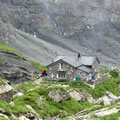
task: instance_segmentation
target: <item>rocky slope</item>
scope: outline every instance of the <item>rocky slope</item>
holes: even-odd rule
[[[13,84],[16,84],[27,81],[31,79],[32,79],[32,73],[33,69],[35,71],[34,75],[40,74],[40,72],[34,67],[33,66],[28,60],[15,54],[15,53],[0,51],[0,77],[3,78],[7,79],[8,80]]]
[[[69,42],[66,42],[66,44],[62,43],[64,42],[64,39],[59,39],[61,38],[56,35],[50,34],[52,40],[51,41],[53,40],[53,44],[54,42],[55,41],[59,44],[61,44],[64,46],[60,47],[59,45],[55,45],[38,38],[35,38],[34,36],[24,32],[17,29],[16,29],[8,24],[1,23],[0,26],[1,30],[0,34],[0,42],[5,43],[11,45],[13,48],[17,49],[21,53],[30,59],[39,62],[41,64],[46,65],[50,63],[55,57],[57,54],[61,54],[65,55],[67,54],[69,55],[74,54],[75,50],[71,47],[69,46]],[[53,39],[54,36],[57,36],[56,40],[54,40]],[[49,38],[50,40],[50,37],[48,37]]]
[[[92,2],[88,0],[74,0],[76,1],[70,0],[18,0],[20,1],[12,0],[1,0],[0,3],[0,15],[2,23],[6,23],[10,24],[16,28],[23,31],[27,32],[31,34],[35,34],[38,38],[40,38],[44,41],[46,41],[53,44],[69,50],[75,52],[79,52],[83,54],[98,56],[102,62],[103,63],[115,65],[119,65],[120,51],[120,42],[119,44],[120,36],[119,37],[120,29],[119,31],[120,23],[120,14],[119,7],[120,9],[120,4],[119,0],[100,0],[102,1],[97,0],[93,0]],[[109,45],[109,49],[106,55],[104,53],[105,48],[107,42]],[[16,43],[19,44],[19,42]]]
[[[119,119],[120,115],[119,113],[120,111],[120,91],[119,93],[120,85],[120,81],[119,83],[120,77],[114,78],[110,77],[109,80],[105,81],[104,84],[97,85],[94,89],[88,86],[82,82],[80,81],[75,81],[70,83],[68,82],[62,82],[48,81],[44,78],[36,79],[17,85],[13,85],[14,89],[9,85],[7,83],[5,84],[0,84],[0,95],[5,96],[1,98],[0,99],[1,100],[6,100],[7,98],[7,102],[0,101],[0,119],[15,120],[47,120],[79,120],[77,119],[84,120],[82,119],[91,120],[108,120],[106,119],[112,120],[116,119],[115,120]],[[9,97],[6,97],[11,90],[14,94],[9,94]],[[111,86],[108,85],[113,83],[114,80],[114,82],[113,86],[109,87]],[[4,89],[4,91],[1,90]]]
[[[0,78],[4,78],[10,81],[12,84],[16,84],[27,81],[31,79],[33,79],[33,77],[35,77],[39,76],[40,72],[41,69],[45,69],[45,68],[36,62],[33,61],[29,59],[22,54],[11,47],[5,44],[1,43],[0,44]]]

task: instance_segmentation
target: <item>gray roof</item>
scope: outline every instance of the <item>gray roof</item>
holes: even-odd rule
[[[86,56],[82,56],[79,58],[76,56],[58,56],[54,59],[53,63],[58,62],[56,61],[62,60],[67,63],[75,67],[76,68],[77,68],[88,73],[92,72],[93,71],[92,68],[86,67],[88,66],[92,66],[94,61],[96,58],[97,57]]]
[[[89,66],[93,65],[93,63],[95,59],[95,57],[82,56],[79,58],[76,56],[59,56],[55,58],[54,61],[55,62],[59,60],[62,60],[66,62],[75,67],[78,67],[82,65]]]
[[[86,66],[81,66],[77,68],[79,69],[88,73],[89,73],[93,72],[92,68],[90,68]]]

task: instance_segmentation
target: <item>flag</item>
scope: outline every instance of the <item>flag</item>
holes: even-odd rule
[[[108,44],[106,45],[105,54],[107,52],[108,48]]]

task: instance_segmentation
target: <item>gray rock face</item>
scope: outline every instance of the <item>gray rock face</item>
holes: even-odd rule
[[[0,100],[4,100],[5,101],[10,102],[13,95],[16,94],[16,91],[6,82],[1,85],[0,86]]]
[[[30,111],[31,109],[31,111],[34,115],[36,118],[36,119],[41,120],[42,120],[42,119],[38,113],[36,113],[36,112],[30,105],[26,105],[26,106]]]
[[[69,93],[64,92],[58,89],[57,90],[53,90],[47,95],[50,97],[55,101],[53,102],[59,102],[64,101],[72,98],[70,97]]]
[[[69,91],[70,96],[75,99],[79,102],[82,102],[87,100],[89,96],[89,94],[87,94],[84,90],[80,89],[77,89],[77,91],[73,90]]]
[[[42,101],[44,97],[45,96],[40,96],[40,98],[36,101],[38,104],[38,106],[42,106],[43,105]]]
[[[104,96],[98,99],[96,102],[98,104],[102,102],[103,102],[104,105],[111,105],[119,101],[117,100],[120,99],[111,93],[107,92],[106,92]]]
[[[55,36],[54,34],[50,34],[49,31],[45,32],[45,36],[47,34],[49,36],[48,39],[49,39],[51,42],[53,38],[56,37],[54,41],[54,42],[50,43],[49,43],[44,40],[36,38],[34,36],[19,30],[7,24],[1,23],[0,24],[0,42],[5,43],[11,46],[19,51],[24,55],[30,59],[34,61],[36,61],[43,65],[47,65],[52,62],[52,61],[55,57],[57,54],[70,55],[74,53],[70,51],[71,50],[69,46],[68,47],[69,43],[70,42],[66,42],[65,46],[64,43],[64,39],[63,39],[60,37]],[[55,45],[54,43],[58,43],[59,46]],[[60,43],[61,44],[64,46],[62,47],[60,47]],[[69,50],[68,50],[64,48],[68,48]],[[51,39],[49,38],[52,37]],[[49,35],[48,34],[49,32]]]
[[[31,79],[31,71],[34,70],[36,71],[36,74],[40,72],[39,71],[33,67],[33,66],[30,62],[23,58],[13,53],[8,52],[4,52],[0,51],[0,77],[3,78],[7,79],[8,80],[13,84],[16,84],[27,81]]]
[[[13,98],[23,96],[25,94],[18,92],[20,93],[15,94],[13,97]]]
[[[0,21],[5,23],[9,23],[10,24],[16,28],[29,33],[34,34],[45,41],[61,46],[70,50],[73,50],[79,52],[83,51],[82,54],[86,54],[90,55],[99,56],[102,62],[108,64],[119,65],[120,51],[120,41],[119,43],[120,37],[119,35],[120,31],[120,1],[118,0],[91,0],[93,1],[87,0],[74,0],[76,1],[70,0],[35,0],[36,1],[30,0],[31,1],[25,0],[8,0],[10,1],[5,0],[1,0],[0,3]],[[105,56],[104,52],[107,41],[109,44],[109,50]],[[51,32],[56,33],[59,35],[51,34],[50,30]],[[69,41],[69,45],[66,46],[66,45]],[[64,40],[64,43],[60,41]],[[68,39],[63,39],[63,38],[67,38]]]
[[[0,113],[3,113],[4,115],[5,111],[5,110],[1,108],[0,109]]]
[[[95,113],[94,116],[99,117],[100,117],[113,114],[118,113],[120,110],[120,109],[118,109],[114,108],[109,110],[98,112],[100,113]]]

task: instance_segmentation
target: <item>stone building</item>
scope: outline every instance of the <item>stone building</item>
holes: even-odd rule
[[[78,77],[83,80],[86,79],[87,79],[91,78],[92,74],[93,74],[99,71],[99,66],[100,62],[98,58],[96,57],[80,56],[80,54],[77,55],[79,56],[57,56],[52,63],[47,66],[48,70],[48,74],[47,78],[48,80],[63,81],[73,81],[77,79]]]

